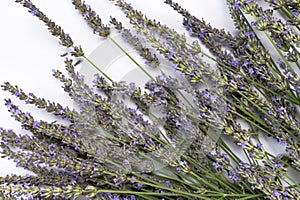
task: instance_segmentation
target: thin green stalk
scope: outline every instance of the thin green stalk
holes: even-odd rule
[[[239,200],[244,200],[251,199],[255,199],[256,198],[265,196],[265,194],[253,194],[255,195],[251,195],[247,197],[240,198]]]
[[[88,64],[89,63],[97,70],[106,78],[111,82],[113,82],[113,80],[104,72],[96,65],[87,57],[84,55],[83,57],[87,62],[88,60]]]
[[[129,56],[131,55],[127,53],[124,48],[117,43],[114,39],[109,36],[108,38],[124,53],[128,58],[138,66],[140,70],[141,70],[150,78],[154,81],[156,80],[141,66],[132,56]]]

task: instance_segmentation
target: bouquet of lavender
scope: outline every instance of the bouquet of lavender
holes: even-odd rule
[[[300,2],[296,0],[265,0],[264,7],[256,0],[226,0],[236,30],[235,34],[213,27],[205,21],[194,16],[190,12],[171,0],[164,1],[183,17],[183,25],[195,41],[191,42],[182,34],[154,19],[148,18],[123,0],[110,0],[113,4],[123,10],[132,28],[128,28],[115,17],[105,24],[94,9],[81,0],[70,1],[96,35],[112,42],[147,76],[147,82],[141,86],[134,82],[115,81],[91,59],[87,57],[82,47],[74,43],[70,35],[52,20],[29,0],[15,0],[35,17],[42,21],[52,35],[57,37],[66,50],[62,56],[65,64],[65,70],[53,70],[53,76],[61,82],[64,90],[76,104],[71,108],[24,91],[19,87],[5,81],[1,88],[23,101],[56,116],[60,121],[50,122],[36,119],[29,113],[22,110],[10,99],[6,99],[5,104],[14,119],[18,121],[28,134],[17,133],[8,129],[0,128],[1,156],[13,160],[18,166],[30,171],[28,175],[23,176],[12,174],[0,178],[0,198],[5,199],[179,199],[300,199],[299,191],[300,151],[299,143],[300,123],[299,115],[300,97],[299,62],[300,28]],[[110,36],[111,30],[117,30],[123,40],[132,46],[145,62],[146,67],[133,58],[117,40]],[[78,66],[84,63],[88,64],[98,71],[92,84],[88,84],[84,77],[78,70]],[[280,154],[275,154],[264,147],[264,142],[266,138],[286,150]],[[261,33],[268,39],[268,43],[260,38]]]

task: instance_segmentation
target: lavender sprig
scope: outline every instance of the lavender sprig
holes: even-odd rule
[[[287,172],[292,169],[299,173],[299,121],[297,113],[299,92],[299,83],[297,74],[292,68],[288,60],[297,61],[297,37],[292,30],[280,35],[280,29],[297,27],[297,13],[293,13],[296,19],[291,19],[291,13],[299,7],[298,3],[291,0],[285,2],[277,1],[269,1],[274,9],[281,9],[289,18],[286,24],[273,18],[272,11],[262,10],[255,1],[227,1],[238,30],[238,36],[213,28],[203,20],[199,20],[177,4],[169,0],[165,2],[184,16],[184,25],[192,36],[197,36],[203,44],[209,48],[214,57],[205,53],[197,42],[189,44],[184,36],[158,21],[150,19],[124,1],[119,0],[115,3],[124,10],[135,29],[142,34],[135,36],[112,16],[111,23],[126,36],[126,40],[134,41],[136,50],[149,62],[157,60],[141,42],[145,38],[169,61],[175,64],[175,69],[184,75],[191,84],[166,74],[158,67],[163,74],[154,78],[137,62],[129,57],[139,67],[152,79],[146,83],[144,87],[136,87],[134,83],[115,82],[101,70],[102,76],[96,75],[93,87],[86,84],[82,75],[76,71],[74,61],[68,57],[65,60],[66,74],[59,70],[53,70],[53,76],[61,82],[64,90],[79,106],[78,111],[38,97],[33,94],[26,94],[22,89],[7,82],[1,87],[21,100],[61,117],[67,121],[68,125],[37,120],[29,113],[24,112],[10,100],[6,99],[6,104],[13,118],[21,123],[22,128],[30,131],[32,135],[21,135],[9,130],[0,129],[1,149],[3,157],[13,159],[20,166],[33,172],[38,176],[7,176],[0,179],[0,196],[7,198],[20,197],[25,194],[29,198],[74,198],[78,197],[112,199],[175,199],[264,199],[299,199],[299,184]],[[71,37],[48,18],[28,0],[17,0],[33,14],[45,23],[51,34],[59,38],[61,45],[70,48],[71,56],[84,58],[97,69],[100,69],[87,58],[80,46],[74,46]],[[104,25],[96,12],[80,0],[73,0],[73,4],[96,34],[109,38],[110,28]],[[276,64],[273,59],[273,55],[266,50],[252,27],[271,32],[270,41],[276,41],[279,46],[274,46],[283,58]],[[259,140],[261,135],[273,136],[286,150],[285,155],[272,155]],[[234,142],[248,159],[243,160],[232,151],[226,142]],[[215,62],[220,73],[216,73],[199,55],[203,55]],[[244,16],[244,12],[253,14],[256,19],[251,25]],[[163,164],[163,170],[153,171],[154,163]],[[183,90],[189,94],[193,102],[183,96]],[[250,128],[244,128],[239,120],[244,120]],[[270,19],[274,24],[268,24],[263,17]],[[282,52],[289,50],[288,57],[284,57]],[[290,41],[294,44],[283,44],[279,41]],[[211,81],[216,82],[215,89],[210,86]],[[120,49],[124,50],[120,44],[112,40]],[[125,104],[129,100],[134,106]],[[223,134],[219,140],[217,133]]]

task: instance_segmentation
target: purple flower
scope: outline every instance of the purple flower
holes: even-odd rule
[[[237,173],[234,173],[233,177],[232,175],[232,179],[234,182],[238,182],[239,178],[238,180],[238,176]]]
[[[273,115],[274,114],[272,110],[269,110],[268,113],[269,115]]]
[[[287,143],[284,139],[280,139],[279,142],[282,146],[286,146],[287,144]]]
[[[280,197],[280,193],[276,190],[275,189],[273,193],[274,195],[274,196],[278,197],[276,198]]]
[[[20,97],[20,95],[19,91],[16,91],[15,94],[16,97]]]
[[[79,150],[79,146],[80,145],[76,144],[74,149],[77,150]]]
[[[203,96],[205,99],[209,99],[210,98],[210,94],[207,92],[206,94],[205,92]]]
[[[34,10],[31,12],[33,16],[35,16],[40,12],[38,10]]]
[[[244,34],[248,37],[252,36],[251,35],[251,32],[248,32],[248,31]]]
[[[130,196],[131,200],[136,200],[136,199],[135,195],[132,195]]]
[[[215,162],[213,162],[213,165],[215,169],[218,169],[220,167],[219,163]]]
[[[283,169],[283,164],[282,163],[278,163],[276,164],[279,169]]]
[[[231,105],[229,103],[226,107],[226,112],[229,112],[231,109]]]
[[[286,73],[287,78],[289,78],[293,76],[291,72],[290,71]]]
[[[171,59],[175,54],[175,52],[171,52],[170,54],[169,52],[168,58]]]
[[[234,4],[234,8],[239,9],[240,6],[238,1],[235,1]]]
[[[138,183],[137,186],[137,190],[140,190],[142,188],[143,184],[142,183]]]
[[[71,184],[74,185],[76,184],[76,180],[72,179]]]
[[[228,154],[224,153],[222,153],[222,157],[229,160],[229,158]]]
[[[248,72],[251,76],[254,72],[253,68],[249,68],[248,71]]]
[[[166,187],[171,187],[171,185],[170,181],[166,181],[165,184]]]
[[[120,199],[119,196],[114,196],[114,200],[119,200]]]
[[[280,42],[276,42],[276,46],[281,49],[282,47],[281,43]]]
[[[248,141],[244,141],[242,145],[242,148],[245,149],[247,147],[248,143]]]
[[[288,190],[287,192],[286,190],[283,194],[284,196],[288,196],[289,194]]]
[[[204,38],[206,34],[203,30],[199,35],[199,38]]]
[[[159,87],[155,87],[154,89],[154,93],[161,91],[162,87],[160,85]]]
[[[161,99],[162,98],[166,98],[168,96],[164,93],[162,94],[160,94]]]
[[[193,20],[189,19],[188,20],[188,25],[192,26],[191,25],[195,22]]]
[[[4,136],[3,140],[4,142],[8,141],[9,138],[6,136]]]
[[[217,154],[218,153],[214,150],[212,150],[210,154],[213,156],[216,156]]]
[[[236,59],[232,61],[231,64],[233,67],[237,67],[239,63],[239,61],[240,60]]]
[[[258,147],[256,148],[262,149],[263,145],[260,143],[259,142],[256,146]]]
[[[176,106],[179,108],[183,107],[182,106],[182,102],[178,102]]]
[[[163,102],[160,100],[156,100],[156,105],[161,105]]]

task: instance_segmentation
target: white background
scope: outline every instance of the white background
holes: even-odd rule
[[[0,84],[7,81],[22,88],[27,92],[32,92],[41,97],[59,102],[64,105],[72,105],[71,101],[66,94],[62,91],[60,83],[51,75],[51,69],[63,69],[63,60],[59,55],[64,53],[64,48],[58,45],[59,40],[50,35],[44,24],[27,12],[27,10],[13,0],[1,0],[0,15],[0,25],[1,29],[0,34]],[[80,15],[74,8],[71,0],[33,0],[32,2],[59,25],[72,37],[76,45],[82,45],[87,55],[104,41],[93,34]],[[212,1],[200,0],[177,0],[183,7],[199,18],[203,18],[217,28],[225,28],[231,31],[233,30],[233,25],[224,0],[216,0]],[[188,34],[184,29],[182,25],[182,17],[178,14],[161,0],[127,0],[136,8],[142,11],[150,18],[155,18],[183,33]],[[19,124],[12,119],[5,106],[3,99],[9,97],[25,111],[33,111],[35,116],[43,116],[42,112],[15,99],[6,92],[0,90],[0,127],[12,129],[16,132],[24,132],[20,128]],[[92,5],[102,18],[104,23],[108,21],[110,15],[117,17],[119,20],[126,21],[125,17],[120,10],[107,0],[88,0],[86,2]],[[22,173],[22,170],[16,170],[13,162],[1,159],[0,168],[0,176],[10,173]]]

